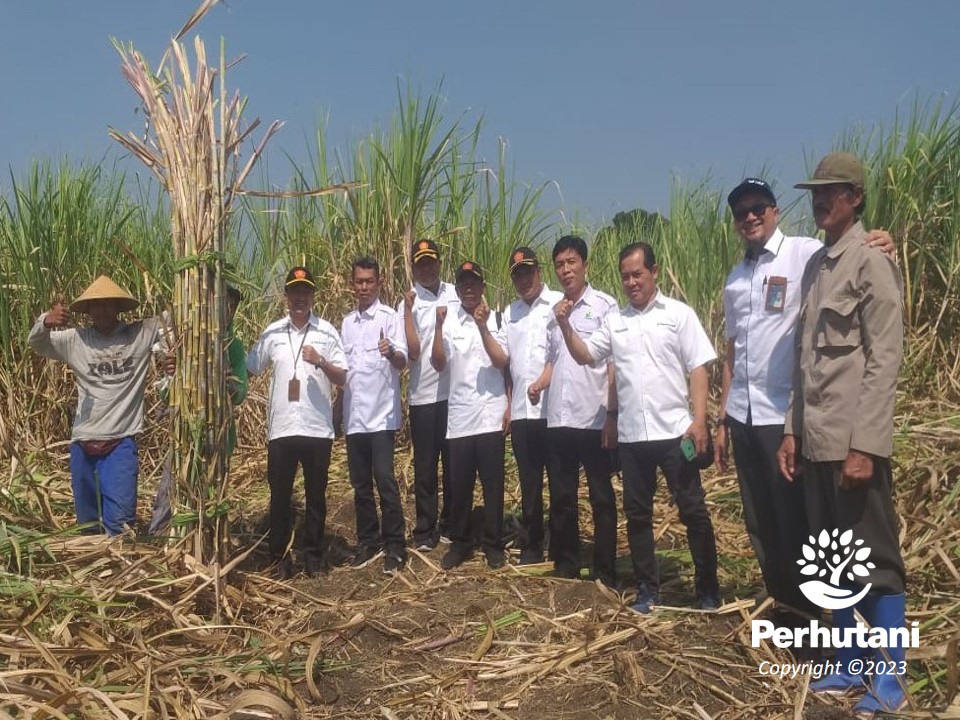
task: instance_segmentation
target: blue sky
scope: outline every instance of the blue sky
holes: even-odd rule
[[[231,85],[249,98],[248,117],[285,120],[286,126],[271,143],[270,181],[286,182],[284,151],[300,159],[320,117],[329,116],[329,135],[341,148],[388,119],[395,107],[398,77],[429,93],[442,79],[445,117],[485,118],[482,152],[494,164],[498,137],[506,139],[517,178],[535,185],[554,180],[560,188],[546,199],[591,226],[633,207],[667,211],[672,177],[727,188],[763,168],[788,201],[797,195],[789,186],[852,125],[889,124],[897,110],[908,110],[915,99],[955,101],[958,89],[960,3],[944,0],[910,3],[884,0],[783,2],[576,2],[564,0],[408,1],[233,0],[211,12],[197,28],[212,52],[224,36],[229,57],[246,52],[247,59],[229,75]],[[120,75],[118,57],[108,37],[132,42],[156,63],[168,41],[196,6],[196,0],[87,0],[5,2],[0,34],[0,96],[0,166],[19,176],[34,158],[97,159],[116,148],[106,135],[108,125],[127,131],[142,128],[134,95]],[[4,172],[0,191],[10,185]]]

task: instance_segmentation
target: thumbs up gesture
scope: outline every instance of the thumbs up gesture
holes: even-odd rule
[[[393,357],[394,351],[392,344],[389,339],[386,338],[382,327],[379,332],[378,350],[382,356],[389,359]]]
[[[51,329],[55,328],[58,329],[66,327],[70,321],[70,313],[66,306],[62,295],[58,295],[53,305],[44,318],[44,327]]]
[[[404,307],[408,315],[412,310],[414,306],[416,297],[416,290],[411,290],[403,294]]]
[[[481,328],[486,328],[490,313],[490,309],[485,300],[481,298],[481,302],[474,308],[473,315],[476,324]]]
[[[442,327],[447,315],[447,305],[437,305],[436,310],[436,324],[438,328]]]

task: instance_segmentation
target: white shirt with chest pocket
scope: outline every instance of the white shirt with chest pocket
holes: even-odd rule
[[[611,358],[615,367],[619,408],[618,421],[618,443],[631,443],[680,438],[692,422],[688,376],[692,370],[716,359],[716,353],[692,307],[658,292],[642,312],[630,305],[606,316],[600,329],[584,341],[596,364]]]

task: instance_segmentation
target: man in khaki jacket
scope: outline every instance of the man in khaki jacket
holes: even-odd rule
[[[903,342],[902,283],[898,269],[888,256],[868,250],[862,242],[867,233],[859,219],[865,203],[864,170],[858,158],[846,153],[834,153],[823,158],[810,180],[795,187],[811,189],[814,220],[825,233],[825,247],[810,258],[803,277],[801,308],[796,343],[797,356],[792,393],[785,420],[785,433],[778,455],[780,469],[788,479],[797,481],[801,454],[806,506],[812,535],[837,532],[841,540],[831,548],[833,566],[841,566],[840,555],[858,561],[847,565],[838,589],[829,574],[835,598],[863,596],[855,606],[872,627],[891,629],[905,626],[905,570],[899,547],[896,515],[892,499],[893,410]],[[844,693],[867,692],[854,709],[858,717],[899,710],[906,702],[900,676],[905,676],[905,647],[888,647],[877,653],[876,661],[892,660],[897,668],[892,674],[860,675],[861,660],[869,651],[853,642],[853,647],[837,649],[840,671],[810,685],[815,692]],[[854,606],[833,610],[834,627],[854,627]]]

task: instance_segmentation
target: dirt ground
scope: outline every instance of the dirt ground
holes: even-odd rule
[[[550,564],[519,567],[513,544],[519,498],[514,474],[508,472],[506,525],[511,563],[497,571],[490,570],[479,555],[451,573],[439,568],[445,545],[424,553],[411,550],[407,567],[391,577],[377,560],[359,570],[348,567],[355,537],[353,504],[341,444],[335,446],[328,494],[327,536],[332,566],[325,576],[276,579],[263,542],[268,493],[262,447],[241,447],[234,464],[229,531],[222,583],[210,582],[210,566],[199,566],[185,541],[144,538],[117,540],[68,537],[60,550],[42,550],[33,565],[24,557],[16,572],[34,578],[30,588],[0,609],[0,682],[0,712],[16,707],[17,697],[43,697],[45,703],[72,709],[73,717],[119,716],[87,688],[95,688],[133,718],[216,718],[222,720],[325,718],[400,720],[514,720],[690,718],[694,719],[845,718],[855,700],[823,700],[807,692],[809,675],[784,680],[759,673],[760,662],[796,663],[787,651],[750,645],[750,617],[773,617],[742,522],[735,477],[709,471],[703,480],[717,538],[723,608],[710,614],[693,609],[693,570],[684,530],[663,487],[656,498],[655,523],[663,605],[647,617],[631,612],[633,580],[622,513],[620,519],[616,588],[588,580],[592,525],[584,482],[580,497],[583,579],[552,578]],[[56,521],[69,526],[70,493],[65,469],[57,469],[44,482]],[[408,526],[414,516],[410,458],[398,454],[397,470]],[[139,514],[146,519],[159,473],[158,461],[143,465]],[[912,613],[935,619],[957,604],[945,597]],[[302,509],[302,481],[293,501]],[[31,684],[22,680],[24,673],[39,673]],[[913,699],[917,710],[926,699],[921,692]]]
[[[842,704],[807,695],[800,715],[795,714],[805,683],[760,676],[759,660],[793,661],[787,652],[749,649],[749,613],[755,611],[762,588],[744,533],[722,518],[716,522],[720,543],[737,549],[730,555],[721,550],[721,576],[725,606],[718,614],[693,610],[692,569],[683,529],[664,495],[658,505],[658,546],[665,607],[646,617],[628,610],[633,587],[625,533],[621,527],[617,589],[588,580],[590,521],[588,503],[582,501],[584,580],[552,578],[549,564],[518,567],[515,550],[509,567],[491,572],[480,555],[449,574],[438,568],[445,545],[423,554],[411,550],[407,568],[397,576],[384,575],[381,560],[355,571],[347,562],[355,535],[352,497],[345,481],[333,480],[328,491],[328,537],[333,565],[328,575],[310,579],[301,573],[272,591],[287,598],[288,612],[278,606],[275,632],[296,634],[309,629],[343,628],[328,633],[314,665],[315,693],[301,680],[292,686],[305,703],[299,711],[310,717],[591,719],[664,718],[757,718],[800,717],[821,720],[846,717]],[[233,580],[243,592],[245,583],[270,584],[265,554],[256,552]],[[253,512],[232,538],[240,547],[254,542],[265,522]],[[731,490],[726,484],[708,481],[708,493],[723,502]],[[291,658],[308,653],[304,643],[291,642]],[[408,523],[413,514],[412,497],[406,498]],[[734,544],[725,536],[740,533]]]

